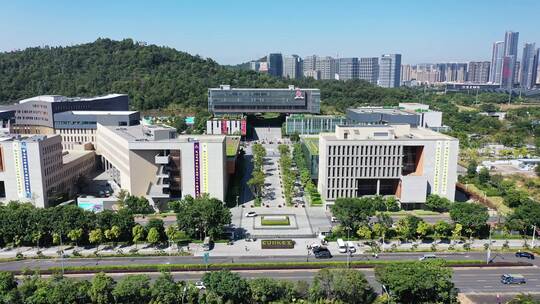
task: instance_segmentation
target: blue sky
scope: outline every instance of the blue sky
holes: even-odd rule
[[[250,0],[178,0],[174,1],[104,0],[79,1],[71,0],[0,0],[0,52],[33,46],[52,45],[68,45],[94,41],[98,36],[116,39],[128,38],[171,47],[214,59],[223,64],[239,63],[263,56],[269,52],[279,52],[304,56],[314,54],[347,57],[378,56],[383,53],[402,53],[404,63],[482,60],[490,58],[491,42],[503,39],[505,30],[520,31],[520,57],[523,42],[540,42],[540,29],[538,25],[540,0],[463,0],[447,1],[437,0],[335,1],[271,0],[264,1]]]

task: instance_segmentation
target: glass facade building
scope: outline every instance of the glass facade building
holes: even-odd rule
[[[347,119],[343,116],[319,115],[306,115],[294,114],[296,115],[291,115],[286,118],[285,127],[285,131],[287,135],[291,135],[296,133],[301,135],[310,134],[318,134],[322,132],[334,132],[336,125],[342,125],[347,124]]]

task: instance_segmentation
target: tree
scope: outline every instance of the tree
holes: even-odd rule
[[[157,230],[158,234],[159,242],[162,242],[166,240],[166,236],[165,231],[164,224],[163,220],[157,218],[153,218],[148,221],[148,222],[145,227],[146,231],[150,231],[150,229],[154,228]]]
[[[508,304],[540,304],[540,302],[530,295],[521,294],[519,295],[518,295],[507,303]]]
[[[527,202],[517,207],[511,215],[510,214],[505,225],[511,230],[518,230],[524,233],[529,234],[532,230],[532,226],[540,227],[540,204],[530,201],[532,202]]]
[[[475,160],[471,160],[469,163],[469,164],[467,167],[467,176],[470,178],[472,178],[476,176],[477,174],[477,169],[478,165],[476,161]]]
[[[151,298],[150,282],[150,278],[146,275],[128,275],[123,278],[114,288],[112,292],[117,304],[148,304]]]
[[[82,237],[83,235],[83,229],[81,228],[77,228],[79,229],[73,229],[69,231],[68,235],[67,235],[69,239],[77,245],[78,245],[78,243]]]
[[[9,272],[0,272],[0,304],[14,304],[21,303],[21,297],[17,289],[17,281],[15,278],[13,273]]]
[[[406,304],[457,303],[457,293],[452,280],[452,270],[444,266],[442,262],[438,261],[431,261],[429,262],[416,262],[393,264],[389,264],[375,269],[375,274],[377,281],[384,285],[389,292],[391,296],[396,302]]]
[[[140,225],[138,224],[134,226],[132,230],[133,242],[136,244],[140,241],[145,239],[145,229]]]
[[[371,200],[367,199],[347,198],[337,198],[334,204],[331,208],[333,214],[341,223],[345,227],[350,227],[354,231],[358,230],[359,225],[368,224],[369,217],[373,216],[375,213]]]
[[[230,211],[222,202],[215,198],[211,198],[207,195],[203,195],[203,196],[196,198],[187,195],[180,203],[178,207],[177,218],[177,225],[179,229],[186,232],[189,236],[201,239],[205,236],[209,236],[213,239],[218,239],[223,233],[224,226],[231,224],[231,215]]]
[[[115,283],[112,278],[103,273],[99,273],[95,275],[91,282],[91,286],[89,292],[90,297],[93,304],[105,304],[114,303],[114,298],[112,293],[115,287]]]
[[[97,228],[98,229],[91,230],[89,234],[89,239],[90,243],[100,245],[103,240],[103,234],[101,229]]]
[[[147,240],[150,244],[155,245],[160,242],[160,238],[159,233],[156,228],[154,228],[154,227],[150,229],[147,236]]]
[[[423,239],[427,237],[432,231],[432,226],[428,223],[422,220],[418,223],[417,227],[416,232],[419,237],[419,238]]]
[[[417,233],[417,229],[419,224],[422,220],[421,218],[411,215],[407,215],[399,220],[397,223],[396,231],[400,236],[402,238],[406,240],[410,240],[415,238]]]
[[[536,165],[534,168],[535,173],[537,177],[540,177],[540,165]]]
[[[437,212],[446,212],[450,209],[451,201],[443,197],[441,197],[435,194],[430,194],[427,198],[425,205],[425,209]]]
[[[279,281],[274,279],[268,278],[257,278],[249,281],[250,291],[251,289],[252,298],[255,303],[272,303],[276,302],[281,301],[288,303],[293,302],[294,285],[292,283],[284,281]]]
[[[482,167],[478,175],[478,181],[481,182],[479,183],[484,185],[487,184],[490,180],[490,174],[488,169],[484,167]]]
[[[250,302],[251,296],[249,285],[246,280],[241,278],[238,274],[225,270],[220,270],[222,271],[207,272],[203,275],[202,280],[204,283],[208,292],[213,293],[221,299],[223,303],[230,301],[230,303],[236,303],[241,304]]]
[[[437,238],[445,238],[449,236],[450,236],[452,228],[451,224],[443,220],[439,220],[441,221],[436,222],[434,226],[433,227]]]
[[[109,229],[105,230],[104,235],[106,239],[113,242],[117,240],[120,235],[120,229],[118,226],[114,225]]]
[[[352,269],[321,269],[314,278],[309,293],[310,300],[314,302],[319,301],[339,301],[343,303],[356,303],[360,304],[367,303],[372,303],[376,296],[372,288],[367,281],[363,273]]]
[[[453,240],[457,240],[461,238],[462,229],[462,225],[458,223],[457,223],[452,231],[452,238]]]
[[[181,303],[182,291],[179,286],[174,280],[170,273],[162,272],[160,276],[155,280],[150,289],[151,291],[151,296],[153,303],[164,303],[177,304]]]
[[[472,203],[467,203],[457,202],[452,205],[450,212],[450,216],[453,221],[462,225],[466,230],[470,231],[471,235],[476,231],[484,227],[489,217],[487,210],[487,208],[481,205]]]
[[[367,226],[365,225],[363,225],[359,227],[356,233],[362,239],[372,239],[372,233],[371,229]]]
[[[154,213],[154,209],[150,206],[150,204],[146,198],[129,195],[124,201],[124,207],[132,212],[132,213],[137,214],[149,214]]]
[[[255,196],[259,198],[261,197],[263,193],[263,189],[265,182],[265,175],[263,171],[261,170],[254,170],[252,173],[252,177],[248,180],[247,184],[252,190]]]

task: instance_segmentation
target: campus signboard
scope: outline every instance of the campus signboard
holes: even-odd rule
[[[284,239],[286,240],[261,240],[261,248],[264,249],[293,249],[295,244],[296,243],[292,240]]]

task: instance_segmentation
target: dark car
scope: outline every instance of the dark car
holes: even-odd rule
[[[516,257],[521,258],[535,259],[535,258],[534,254],[533,254],[529,252],[525,252],[519,251],[521,252],[516,252],[515,255]]]
[[[501,277],[501,283],[506,284],[524,284],[526,283],[526,279],[520,274],[503,274]]]
[[[327,259],[332,258],[332,256],[329,250],[325,248],[321,248],[323,249],[319,249],[315,251],[314,250],[314,254],[315,258],[320,259]]]

